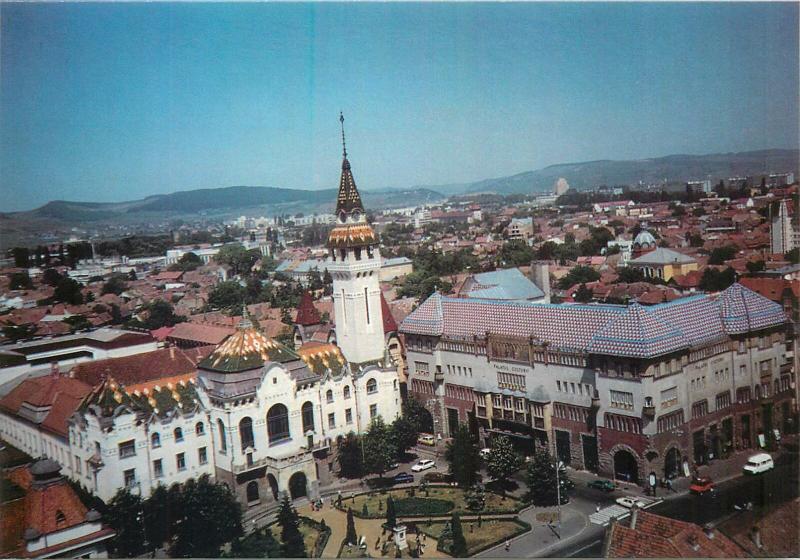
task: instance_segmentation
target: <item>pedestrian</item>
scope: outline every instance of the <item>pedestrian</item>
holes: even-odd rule
[[[597,502],[595,511],[598,513],[600,512],[601,507],[599,502]]]
[[[667,479],[666,481],[666,485],[668,490],[674,492],[676,492],[673,487],[671,479]]]
[[[509,540],[508,539],[505,543],[505,551],[509,551],[511,546],[511,544]]]

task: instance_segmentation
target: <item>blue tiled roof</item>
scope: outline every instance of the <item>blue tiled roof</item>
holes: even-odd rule
[[[471,286],[468,292],[463,295],[469,298],[475,298],[505,300],[526,300],[542,298],[544,294],[535,284],[522,274],[518,268],[511,268],[476,274],[474,276],[475,284]]]

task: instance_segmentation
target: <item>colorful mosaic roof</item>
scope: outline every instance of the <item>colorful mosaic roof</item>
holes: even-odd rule
[[[338,248],[371,245],[377,243],[377,238],[371,226],[367,222],[362,223],[344,224],[339,224],[332,229],[329,235],[328,247]]]
[[[186,412],[193,411],[199,406],[199,399],[193,381],[180,381],[175,383],[169,382],[149,388],[130,391],[120,384],[113,377],[108,377],[91,392],[80,405],[79,410],[83,411],[90,410],[97,411],[102,417],[110,417],[119,406],[125,406],[136,412],[165,416],[171,411],[179,409]]]
[[[402,333],[438,336],[465,340],[492,334],[534,338],[562,350],[636,357],[651,357],[690,347],[707,344],[747,330],[779,325],[787,321],[781,306],[737,284],[718,295],[699,295],[645,308],[635,303],[629,307],[609,305],[556,305],[443,297],[436,293],[426,300],[402,322],[400,329]]]
[[[351,170],[351,166],[347,157],[343,157],[342,170],[337,200],[336,213],[338,216],[342,211],[348,214],[356,210],[363,212],[364,208]]]
[[[342,371],[346,361],[340,350],[336,345],[328,343],[321,344],[317,343],[308,343],[302,346],[298,351],[299,356],[312,372],[318,375],[322,375],[328,371],[335,376],[338,376]]]
[[[198,368],[226,373],[238,372],[258,368],[269,362],[285,363],[299,359],[298,355],[291,349],[273,339],[267,337],[255,327],[249,319],[245,317],[240,322],[235,333],[219,346],[206,358],[198,363]]]

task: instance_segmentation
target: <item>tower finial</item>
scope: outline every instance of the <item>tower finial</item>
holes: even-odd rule
[[[340,121],[342,134],[343,152],[343,157],[347,159],[346,145],[344,127],[344,117],[342,112],[340,110]]]

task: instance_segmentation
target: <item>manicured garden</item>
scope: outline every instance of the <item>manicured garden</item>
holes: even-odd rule
[[[363,518],[380,518],[386,516],[386,503],[389,496],[393,499],[398,517],[425,517],[446,515],[454,511],[464,514],[477,514],[517,513],[523,506],[523,502],[515,498],[489,492],[485,492],[485,501],[483,509],[479,511],[473,511],[469,509],[465,490],[458,487],[430,485],[426,491],[415,488],[394,489],[357,495],[352,499],[344,499],[339,509],[346,510],[351,507],[356,516]]]
[[[461,520],[462,529],[466,542],[468,555],[472,556],[482,551],[502,543],[532,529],[527,523],[514,519],[483,519],[479,525],[478,521]],[[420,532],[438,540],[448,521],[434,521],[430,523],[424,522],[417,522],[416,527]]]

